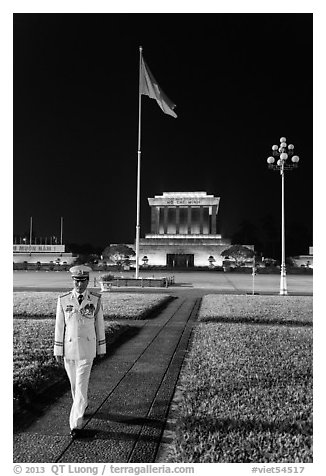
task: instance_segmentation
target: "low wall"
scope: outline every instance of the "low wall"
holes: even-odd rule
[[[101,291],[110,291],[112,287],[167,287],[174,283],[174,277],[150,278],[128,278],[118,277],[108,281],[104,281],[98,280],[101,287]]]

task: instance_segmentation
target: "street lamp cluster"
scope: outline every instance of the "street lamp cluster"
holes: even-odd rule
[[[269,169],[278,170],[280,171],[282,186],[282,247],[281,266],[280,289],[280,295],[287,295],[286,269],[285,258],[285,228],[284,205],[284,180],[285,170],[291,170],[298,167],[299,157],[294,154],[294,145],[292,144],[287,145],[285,137],[280,137],[280,145],[272,145],[272,156],[268,157],[267,161]]]
[[[287,145],[285,137],[281,137],[280,141],[280,145],[272,145],[272,151],[273,156],[268,157],[267,161],[269,168],[276,170],[280,170],[281,174],[282,174],[284,170],[289,170],[298,167],[299,157],[296,155],[294,155],[294,145],[292,144]],[[276,163],[275,165],[275,157],[279,157]],[[291,158],[291,162],[287,159]]]

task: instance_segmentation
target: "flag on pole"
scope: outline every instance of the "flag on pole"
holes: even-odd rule
[[[177,119],[177,116],[173,110],[176,106],[165,94],[160,87],[143,59],[141,57],[141,63],[140,86],[140,94],[146,95],[153,99],[155,99],[163,112]]]

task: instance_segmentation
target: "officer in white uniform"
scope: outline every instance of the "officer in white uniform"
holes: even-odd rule
[[[87,290],[90,268],[86,266],[75,266],[70,269],[75,289],[58,297],[56,316],[54,352],[57,362],[63,363],[70,381],[73,401],[69,420],[72,437],[81,437],[86,436],[86,431],[82,430],[84,413],[88,403],[88,384],[93,361],[96,355],[103,356],[106,352],[103,312],[100,294]]]

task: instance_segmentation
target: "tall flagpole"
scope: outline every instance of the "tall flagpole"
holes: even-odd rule
[[[136,232],[136,279],[140,278],[139,277],[139,250],[140,228],[140,176],[141,154],[141,75],[142,73],[141,68],[142,52],[142,48],[140,45],[139,50],[139,104],[138,127],[138,150],[137,173],[137,209]]]
[[[62,246],[63,242],[63,217],[61,217],[61,221],[60,232],[60,243]]]
[[[30,235],[29,239],[30,249],[30,253],[31,253],[32,237],[32,217],[30,217]]]

